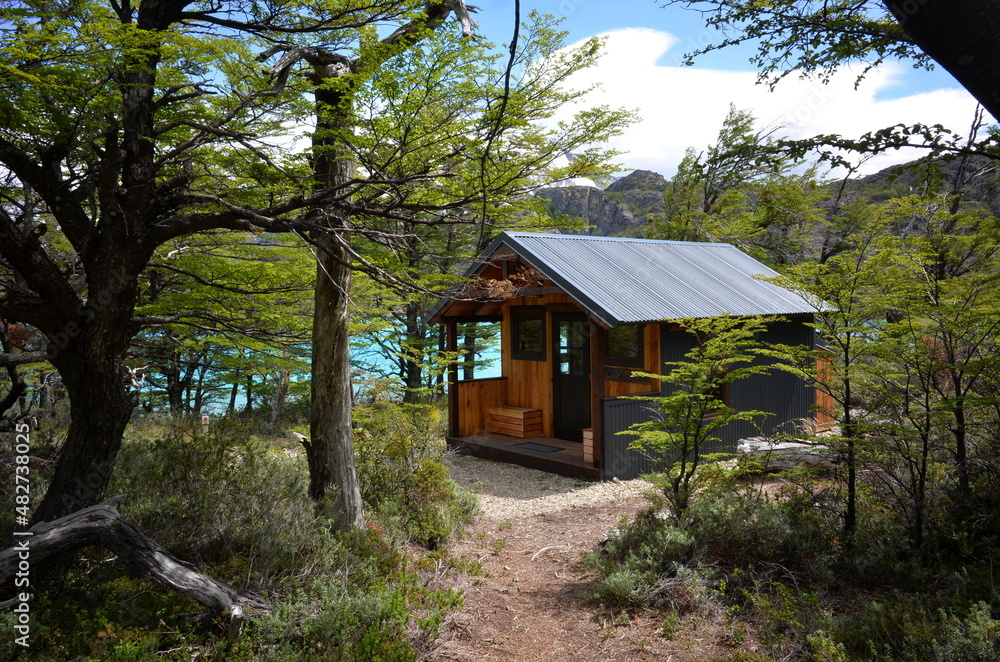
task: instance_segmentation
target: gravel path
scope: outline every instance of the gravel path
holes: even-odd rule
[[[636,614],[611,622],[591,600],[595,575],[583,565],[583,555],[594,551],[605,532],[649,503],[642,495],[650,484],[642,480],[595,482],[565,478],[526,468],[451,454],[447,459],[453,480],[478,494],[483,513],[472,522],[464,537],[448,544],[451,555],[473,561],[481,569],[470,574],[444,573],[439,577],[464,593],[464,610],[451,615],[439,639],[426,642],[421,658],[423,662],[707,662],[720,660],[733,651],[720,647],[714,625],[697,622],[693,627],[679,627],[677,635],[669,640],[663,636],[663,619],[653,614]]]
[[[450,454],[447,461],[453,479],[460,485],[475,492],[479,497],[484,519],[508,520],[591,505],[610,505],[642,495],[651,485],[643,480],[592,482],[581,479],[572,479],[518,466],[484,460],[464,455]]]

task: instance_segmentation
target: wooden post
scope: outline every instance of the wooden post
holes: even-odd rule
[[[590,341],[591,393],[591,427],[593,438],[594,467],[604,468],[603,417],[603,401],[606,391],[606,381],[605,374],[608,336],[607,330],[592,317],[590,323],[591,336]]]
[[[459,404],[457,384],[458,380],[457,349],[457,322],[453,320],[448,320],[445,325],[446,331],[446,350],[450,355],[447,371],[448,375],[448,436],[453,437],[459,436]]]
[[[476,340],[475,329],[475,325],[467,323],[463,327],[463,335],[462,364],[463,380],[473,380],[475,377],[475,346]]]

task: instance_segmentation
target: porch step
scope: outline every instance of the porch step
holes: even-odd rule
[[[494,434],[500,434],[520,438],[537,438],[542,436],[542,413],[540,409],[508,406],[489,407],[487,411],[486,432]]]
[[[579,443],[543,437],[536,442],[545,445],[557,446],[565,450],[557,452],[544,452],[523,447],[523,442],[510,436],[485,434],[466,437],[447,437],[448,447],[461,453],[494,461],[505,462],[569,477],[602,480],[603,470],[593,466],[592,462],[584,462],[582,456]]]

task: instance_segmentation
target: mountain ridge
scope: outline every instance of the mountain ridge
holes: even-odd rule
[[[574,185],[546,188],[535,193],[547,201],[546,210],[552,218],[569,218],[586,223],[582,229],[560,229],[562,233],[602,236],[644,236],[652,216],[662,215],[664,211],[664,194],[670,183],[665,177],[653,171],[638,169],[616,180],[605,188]],[[971,195],[995,215],[1000,215],[1000,163],[991,159],[972,158],[964,162],[959,159],[941,162],[916,161],[889,167],[851,182],[848,189],[852,196],[863,196],[875,202],[922,191],[936,182],[953,180],[957,176],[966,179],[967,195]],[[832,188],[841,185],[836,181],[823,184]]]

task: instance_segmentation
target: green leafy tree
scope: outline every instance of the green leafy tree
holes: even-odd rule
[[[136,316],[141,278],[162,245],[209,230],[295,232],[316,242],[321,264],[320,322],[331,312],[346,325],[346,272],[360,267],[393,279],[353,251],[348,236],[364,233],[377,237],[391,231],[373,222],[407,218],[438,225],[483,221],[506,210],[505,195],[514,197],[552,161],[528,154],[537,147],[552,156],[613,131],[625,116],[593,108],[560,129],[546,130],[533,124],[566,98],[557,86],[571,68],[594,61],[596,44],[559,57],[565,66],[523,70],[536,95],[524,94],[522,110],[541,110],[514,117],[516,88],[504,95],[503,76],[478,79],[491,84],[480,90],[474,83],[461,89],[483,93],[463,121],[462,143],[435,142],[425,133],[423,150],[392,151],[377,136],[354,130],[355,111],[340,106],[341,94],[370,80],[377,67],[356,69],[360,62],[387,63],[427,36],[463,3],[391,1],[363,5],[339,0],[263,7],[228,3],[208,7],[185,1],[149,0],[139,5],[87,1],[59,6],[4,7],[0,46],[5,58],[0,77],[0,163],[11,174],[11,190],[21,187],[38,201],[36,214],[23,214],[24,203],[7,197],[0,213],[0,317],[35,327],[50,340],[48,358],[62,377],[70,398],[71,424],[46,494],[32,516],[48,521],[101,499],[136,399],[127,364],[131,341],[145,324]],[[291,79],[282,89],[256,59],[261,50],[277,41],[288,54],[315,54],[312,74],[291,77],[292,67],[276,67],[273,74]],[[350,381],[334,370],[325,372],[338,389],[329,408],[314,397],[314,407],[334,414],[337,439],[349,440]],[[319,113],[311,151],[289,150],[289,128],[309,109]],[[338,366],[346,366],[346,332],[312,334],[335,347],[315,345],[313,358],[337,357]],[[368,145],[384,157],[379,170],[351,150]],[[380,42],[374,36],[376,26],[388,22],[400,28]],[[313,387],[325,395],[333,392],[314,376]],[[320,431],[312,434],[313,442],[330,434]],[[350,156],[366,167],[355,171]]]
[[[731,104],[714,144],[700,152],[690,146],[678,167],[678,171],[665,195],[666,223],[673,226],[702,226],[701,231],[710,235],[722,222],[710,226],[708,219],[727,216],[740,207],[740,198],[769,172],[780,167],[780,157],[776,158],[768,154],[765,149],[771,132],[756,129],[753,112],[738,109]]]
[[[904,199],[897,202],[897,213],[907,219],[910,232],[904,240],[915,272],[913,280],[920,297],[910,311],[902,311],[907,323],[918,325],[933,349],[932,357],[937,367],[936,377],[931,383],[940,409],[949,415],[947,430],[957,479],[960,510],[971,505],[973,455],[984,406],[990,402],[988,383],[995,379],[997,339],[1000,332],[1000,301],[996,298],[998,219],[975,210],[958,210],[947,197],[934,196],[927,199]]]
[[[740,411],[728,405],[725,393],[732,383],[769,370],[768,366],[755,362],[760,344],[757,335],[765,329],[767,318],[755,317],[726,317],[676,320],[690,336],[694,347],[686,353],[686,360],[666,363],[671,368],[663,375],[642,374],[647,377],[657,378],[667,385],[667,395],[642,398],[656,404],[658,414],[653,420],[633,425],[625,434],[639,435],[629,446],[667,465],[663,478],[663,491],[677,518],[684,519],[697,484],[696,473],[705,458],[705,448],[722,440],[718,435],[723,427],[735,421],[751,421],[769,414],[755,410]]]
[[[281,401],[291,375],[307,368],[311,296],[313,287],[312,256],[294,236],[223,233],[208,233],[169,243],[155,254],[141,282],[136,316],[146,327],[134,338],[131,362],[152,387],[141,395],[153,404],[164,395],[172,413],[200,412],[214,394],[217,406],[223,390],[228,390],[233,404],[233,388],[242,384],[244,374],[267,376],[276,386],[274,405]],[[288,246],[288,237],[296,241]]]
[[[789,369],[816,386],[835,404],[832,414],[839,425],[839,437],[826,440],[839,451],[843,459],[846,491],[843,514],[845,536],[849,541],[857,528],[858,472],[862,462],[867,422],[872,412],[858,406],[864,394],[860,384],[873,368],[873,358],[879,345],[881,327],[892,304],[892,294],[879,290],[888,266],[892,265],[898,254],[895,250],[895,239],[885,233],[886,217],[863,205],[856,205],[846,212],[861,217],[865,230],[853,236],[853,250],[843,252],[822,263],[804,263],[788,270],[781,284],[813,301],[816,309],[814,324],[825,348],[820,352],[801,353],[793,348],[784,348],[787,352]],[[817,371],[817,360],[825,353],[831,362],[828,368]]]
[[[1000,98],[997,94],[999,75],[988,63],[996,59],[999,49],[995,38],[1000,4],[991,1],[965,7],[938,0],[907,2],[867,0],[806,1],[790,0],[762,3],[748,3],[735,0],[667,0],[666,5],[679,4],[704,13],[707,25],[721,31],[720,40],[688,55],[688,61],[703,53],[747,42],[755,44],[758,52],[750,60],[760,71],[761,79],[774,82],[794,71],[819,73],[824,81],[836,70],[847,64],[863,64],[860,77],[886,60],[909,60],[917,67],[930,69],[935,61],[947,70],[996,117],[1000,115]]]
[[[528,39],[512,44],[506,68],[497,67],[489,45],[457,38],[453,33],[435,31],[449,12],[438,9],[419,15],[379,42],[364,33],[353,56],[287,42],[271,48],[266,55],[284,54],[272,69],[281,91],[292,70],[301,63],[315,99],[316,130],[312,137],[312,177],[320,189],[337,190],[354,210],[317,207],[305,219],[318,250],[317,288],[314,301],[311,432],[305,448],[310,470],[310,493],[324,511],[337,516],[343,528],[361,522],[361,503],[352,451],[349,335],[351,274],[357,268],[389,285],[407,290],[423,285],[413,272],[430,228],[448,225],[507,225],[534,205],[525,194],[546,182],[579,175],[605,173],[605,153],[589,149],[579,163],[560,170],[553,163],[567,151],[610,135],[629,119],[625,113],[598,107],[582,111],[572,121],[553,128],[543,125],[561,105],[580,97],[581,91],[563,89],[569,75],[594,62],[600,47],[595,39],[576,49],[562,51],[564,34],[553,29],[554,19],[533,13],[524,27]],[[355,236],[381,248],[377,261],[363,254]],[[368,189],[353,190],[359,170],[367,174]]]
[[[966,164],[957,163],[948,170],[933,170],[930,177],[906,171],[886,188],[854,188],[861,199],[838,208],[837,217],[842,230],[835,251],[824,248],[819,261],[786,269],[786,285],[815,300],[817,329],[826,347],[819,352],[802,353],[790,362],[799,376],[814,384],[831,399],[840,437],[824,439],[844,456],[844,524],[848,539],[857,526],[861,469],[870,468],[870,483],[893,503],[892,512],[904,524],[914,549],[923,546],[933,503],[942,506],[949,501],[942,488],[954,489],[955,524],[971,520],[975,466],[991,466],[992,447],[977,432],[992,425],[998,314],[994,299],[996,228],[988,207],[977,201]],[[921,190],[921,194],[895,198],[896,191]],[[817,370],[817,360],[833,362],[829,369]],[[864,201],[865,194],[878,201]]]
[[[811,257],[828,229],[820,205],[827,193],[817,182],[817,168],[810,167],[799,173],[795,162],[772,150],[771,131],[756,128],[753,113],[731,106],[714,144],[701,153],[690,147],[664,195],[665,215],[652,223],[651,236],[673,240],[720,241],[736,244],[746,251],[771,264],[795,264]]]

